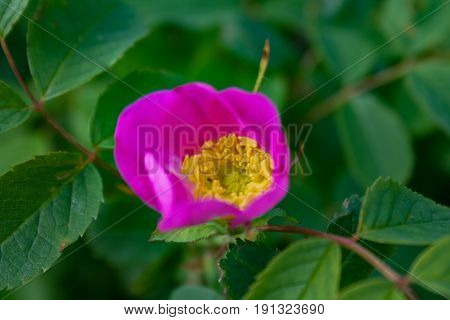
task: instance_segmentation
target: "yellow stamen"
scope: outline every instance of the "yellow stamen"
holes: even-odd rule
[[[230,203],[242,209],[246,207],[258,196],[268,189],[273,184],[273,161],[270,155],[261,149],[258,145],[256,141],[250,138],[238,136],[234,134],[229,134],[216,141],[206,141],[201,148],[201,153],[190,156],[185,156],[182,165],[182,173],[188,176],[189,180],[194,184],[194,195],[197,199],[212,198],[222,200]]]

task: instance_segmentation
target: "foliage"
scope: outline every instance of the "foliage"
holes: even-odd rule
[[[28,0],[10,0],[6,1],[2,1],[0,4],[0,37],[6,37],[11,30],[12,27],[20,17],[20,15],[24,10],[28,4]]]
[[[408,77],[408,82],[411,93],[418,101],[418,102],[436,123],[439,126],[449,134],[450,132],[450,111],[448,106],[450,105],[450,95],[445,85],[449,81],[450,75],[450,65],[443,63],[427,63],[418,66]]]
[[[226,255],[219,263],[220,268],[223,270],[223,276],[221,281],[226,289],[226,294],[233,299],[239,299],[243,297],[248,290],[250,285],[254,282],[256,276],[267,264],[276,253],[274,249],[263,243],[259,242],[243,241],[238,239],[236,244],[231,244]]]
[[[340,294],[339,298],[343,300],[395,300],[404,299],[403,295],[398,290],[393,284],[383,280],[377,280],[373,279],[364,281],[347,288]]]
[[[171,294],[170,299],[173,300],[219,300],[223,298],[216,292],[209,288],[198,286],[191,286],[187,285],[178,288]]]
[[[338,112],[336,116],[338,132],[342,141],[342,144],[350,170],[358,181],[365,185],[369,184],[379,176],[390,176],[397,180],[404,182],[408,179],[413,166],[412,148],[405,128],[397,114],[384,106],[373,97],[367,96],[363,96],[357,98],[347,107]],[[385,157],[389,154],[392,158]]]
[[[31,111],[28,107],[16,93],[6,84],[0,81],[0,134],[19,125],[27,120],[31,113]]]
[[[380,178],[367,190],[361,210],[360,223],[357,233],[365,239],[383,243],[403,244],[418,245],[431,243],[439,238],[450,234],[450,208],[442,206],[412,191],[392,180]]]
[[[346,237],[353,235],[357,231],[362,202],[359,196],[354,195],[345,200],[340,211],[336,215],[330,222],[328,227],[327,232]],[[340,286],[345,287],[352,283],[369,277],[373,271],[373,266],[368,263],[355,253],[346,249],[342,249],[342,267],[340,281]],[[382,259],[386,259],[392,254],[392,247],[368,241],[361,241],[361,245],[371,250]]]
[[[251,287],[245,298],[251,299],[334,299],[337,290],[339,278],[340,252],[338,246],[327,240],[319,239],[312,239],[295,243],[274,258],[262,272],[258,274],[256,281]]]
[[[410,299],[404,283],[421,298],[450,298],[450,214],[448,193],[450,177],[450,59],[450,7],[445,0],[366,1],[284,0],[98,0],[0,0],[0,10],[0,238],[0,296],[11,298],[56,298],[243,299]],[[292,149],[293,163],[289,194],[276,208],[244,227],[229,228],[227,219],[164,233],[157,230],[159,215],[135,197],[117,173],[112,152],[117,118],[127,105],[151,91],[171,88],[189,81],[205,81],[219,89],[235,86],[251,91],[256,78],[264,40],[270,39],[271,53],[268,69],[260,90],[276,103]],[[321,232],[322,239],[287,233],[285,226]],[[299,135],[299,123],[314,122],[309,135]],[[378,261],[377,269],[355,246]],[[400,278],[386,277],[385,268]],[[263,232],[264,228],[277,228],[278,232]]]
[[[115,269],[127,290],[131,295],[141,295],[145,294],[149,299],[163,295],[169,296],[171,290],[167,288],[175,281],[173,277],[152,277],[151,273],[161,273],[176,269],[179,265],[180,250],[178,246],[167,243],[147,241],[149,236],[149,229],[154,229],[157,221],[157,214],[145,206],[136,199],[120,195],[101,207],[97,221],[88,229],[87,238],[95,256],[102,259]],[[126,211],[127,215],[123,216]]]
[[[41,156],[17,166],[0,178],[2,213],[2,219],[0,245],[0,263],[1,277],[0,288],[14,288],[30,280],[49,268],[58,258],[65,247],[81,236],[97,214],[102,197],[102,186],[100,178],[95,168],[91,165],[85,166],[77,154],[56,153],[46,156]]]
[[[411,271],[412,281],[420,283],[435,289],[440,294],[448,298],[450,297],[450,266],[447,261],[448,251],[450,247],[450,237],[446,237],[438,241],[431,247],[422,253],[413,264]]]
[[[210,222],[204,224],[190,227],[182,228],[173,231],[165,232],[161,232],[157,230],[153,233],[150,239],[152,241],[156,241],[160,240],[168,242],[189,242],[196,241],[208,238],[214,235],[226,233],[226,229],[218,223],[214,222]]]
[[[135,41],[144,35],[146,30],[145,26],[138,24],[135,13],[119,1],[112,0],[102,0],[94,2],[86,0],[72,1],[57,0],[52,2],[41,1],[37,18],[29,24],[28,43],[28,54],[31,72],[42,95],[46,99],[52,98],[78,86],[110,67]],[[51,54],[47,54],[50,50]]]

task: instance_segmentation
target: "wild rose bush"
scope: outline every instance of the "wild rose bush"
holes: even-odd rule
[[[450,297],[450,263],[449,154],[450,103],[449,94],[450,7],[445,0],[409,1],[344,1],[288,0],[245,1],[41,0],[0,0],[0,229],[0,293],[3,298],[294,299],[440,299]]]

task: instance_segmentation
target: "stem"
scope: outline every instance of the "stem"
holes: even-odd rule
[[[253,92],[258,92],[262,83],[262,81],[266,72],[269,63],[270,53],[270,43],[268,39],[266,39],[265,42],[259,66],[259,69],[256,82],[253,89]]]
[[[67,131],[49,115],[47,111],[43,108],[39,109],[41,110],[37,110],[51,127],[62,136],[65,140],[71,144],[82,153],[87,157],[88,161],[94,163],[105,170],[109,172],[120,179],[121,177],[117,170],[97,156],[97,150],[92,151],[92,152],[79,143],[74,136],[73,136]],[[44,106],[43,104],[40,105]]]
[[[58,132],[62,137],[76,148],[82,153],[89,159],[91,159],[93,162],[96,158],[95,154],[90,152],[90,151],[80,144],[77,140],[49,115],[47,111],[43,109],[39,111],[42,116],[52,128]]]
[[[403,277],[391,268],[370,251],[362,246],[353,238],[349,238],[327,233],[298,226],[263,226],[258,228],[257,230],[273,232],[282,232],[302,234],[304,235],[328,239],[354,252],[370,264],[382,274],[386,278],[396,285],[409,299],[414,300],[418,298],[409,286],[409,282],[407,277]]]
[[[395,80],[403,76],[408,72],[416,65],[418,61],[413,59],[407,59],[370,77],[358,83],[349,85],[343,88],[335,94],[324,100],[311,109],[305,116],[305,122],[316,122],[324,118],[352,99],[364,93],[379,87]]]
[[[33,105],[38,111],[42,108],[41,104],[34,96],[22,77],[12,56],[8,46],[4,38],[0,38],[0,44],[3,51],[5,55],[7,61],[11,69],[18,81],[20,85],[31,100],[33,104]]]
[[[37,100],[22,77],[12,56],[8,46],[4,38],[0,38],[0,44],[10,67],[20,85],[31,100],[33,106],[35,111],[41,114],[48,124],[64,138],[68,142],[71,144],[87,157],[88,161],[96,164],[120,179],[121,177],[117,170],[110,165],[108,163],[97,157],[97,152],[96,150],[92,152],[79,143],[74,136],[73,136],[51,117],[44,108],[44,102]]]

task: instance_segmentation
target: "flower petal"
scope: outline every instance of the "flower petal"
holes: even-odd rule
[[[233,107],[211,86],[203,83],[191,83],[176,88],[173,90],[190,101],[193,106],[195,106],[195,112],[199,112],[206,118],[201,127],[196,127],[200,143],[210,140],[218,140],[221,136],[232,133],[238,133],[241,129],[243,124]]]
[[[205,84],[193,83],[178,87],[173,90],[164,90],[153,92],[139,99],[127,107],[120,115],[116,129],[115,136],[116,144],[114,152],[117,165],[124,179],[139,197],[152,207],[163,213],[168,211],[168,206],[161,203],[163,196],[158,195],[161,191],[158,184],[159,178],[167,174],[167,180],[176,185],[174,189],[173,199],[177,199],[177,204],[181,201],[191,201],[192,197],[188,188],[186,181],[180,181],[179,172],[183,156],[198,151],[205,140],[209,140],[211,135],[216,136],[220,135],[218,129],[222,122],[236,130],[240,127],[240,121],[226,100],[220,97],[215,89]],[[152,168],[160,167],[154,172],[149,172],[145,158],[152,163]],[[164,192],[164,198],[168,199],[168,193]],[[150,152],[152,158],[147,158]]]
[[[126,108],[119,117],[115,135],[116,144],[114,152],[117,165],[123,177],[138,196],[150,206],[162,213],[163,218],[158,227],[163,231],[206,222],[214,218],[230,215],[235,217],[234,224],[244,223],[268,211],[285,196],[288,188],[289,152],[276,107],[264,95],[246,92],[240,89],[232,88],[219,92],[209,85],[198,83],[191,83],[169,90],[156,91],[141,98]],[[195,200],[191,191],[192,186],[180,174],[181,163],[184,156],[198,152],[205,141],[218,138],[229,133],[234,133],[254,138],[264,150],[270,153],[274,161],[274,184],[270,189],[257,199],[246,209],[242,211],[230,204],[217,200]],[[247,129],[252,126],[255,132]]]
[[[242,122],[249,127],[253,126],[256,130],[249,130],[249,135],[257,141],[262,148],[272,156],[274,163],[274,181],[272,187],[266,192],[258,198],[233,221],[235,225],[249,221],[265,213],[275,206],[286,194],[289,188],[290,154],[285,135],[282,128],[277,108],[266,96],[258,93],[250,93],[237,88],[230,88],[219,92],[231,104],[238,114]],[[248,136],[244,131],[241,134]]]

